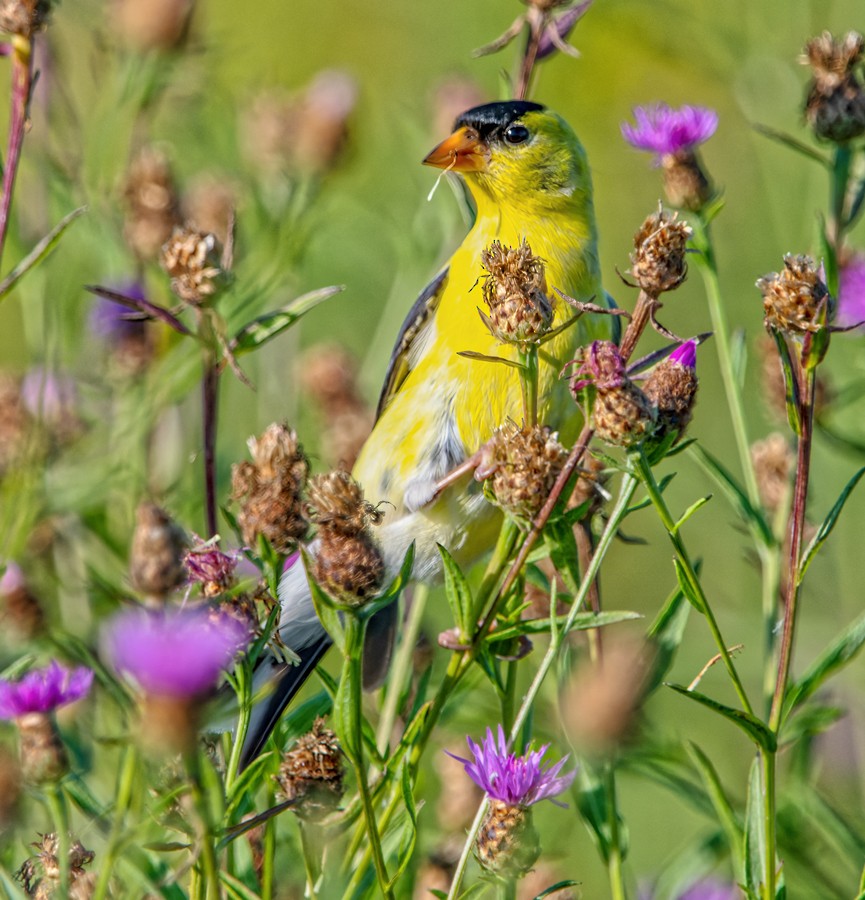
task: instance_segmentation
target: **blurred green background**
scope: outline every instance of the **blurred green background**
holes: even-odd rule
[[[256,215],[240,194],[236,256],[238,284],[257,286],[249,308],[257,313],[324,284],[345,284],[345,290],[248,363],[256,394],[228,376],[224,381],[218,450],[223,498],[231,463],[244,457],[246,438],[287,417],[315,453],[318,423],[296,384],[299,349],[324,339],[342,341],[359,356],[364,394],[374,402],[394,336],[410,303],[466,230],[453,195],[444,185],[427,201],[436,173],[419,162],[444,133],[436,118],[436,92],[453,77],[470,80],[486,100],[503,96],[502,70],[513,71],[515,49],[478,60],[470,52],[502,32],[524,8],[515,0],[448,0],[438,3],[386,0],[262,0],[249,6],[217,0],[197,4],[188,48],[180,58],[146,63],[115,53],[106,7],[91,0],[67,0],[56,12],[19,186],[16,225],[4,269],[64,213],[83,202],[90,206],[45,271],[30,278],[0,310],[0,357],[4,368],[19,372],[39,362],[75,374],[86,388],[93,367],[93,339],[87,324],[92,301],[81,286],[125,280],[134,270],[121,236],[119,188],[129,157],[143,139],[164,142],[182,185],[204,171],[243,185],[248,177],[242,113],[262,89],[301,90],[321,69],[342,68],[357,81],[359,96],[344,154],[308,211],[271,237],[246,223]],[[616,274],[628,269],[632,235],[662,194],[649,157],[626,146],[618,130],[635,105],[660,100],[713,106],[720,114],[720,129],[703,150],[704,162],[727,202],[714,227],[728,315],[752,354],[763,329],[757,277],[780,268],[783,253],[815,252],[819,210],[826,208],[827,178],[813,163],[753,131],[758,122],[809,140],[800,115],[807,72],[797,59],[807,38],[825,29],[838,33],[864,26],[862,0],[766,0],[714,3],[685,0],[597,0],[572,37],[581,59],[556,57],[541,66],[532,96],[563,114],[577,128],[592,163],[605,283],[622,307],[635,299]],[[759,577],[734,511],[687,454],[667,463],[681,472],[668,491],[672,509],[682,509],[704,494],[717,494],[686,529],[693,556],[702,558],[708,591],[729,642],[744,644],[739,663],[755,687],[760,672]],[[794,668],[800,668],[862,608],[861,536],[865,527],[865,499],[855,494],[838,529],[809,576]],[[162,363],[175,377],[164,401],[177,404],[174,425],[165,427],[160,496],[186,524],[200,526],[197,367],[169,347]],[[604,604],[653,614],[674,585],[670,551],[650,511],[631,519],[631,530],[647,544],[618,546],[603,576]],[[153,477],[126,469],[144,462],[119,457],[132,430],[51,473],[49,504],[58,518],[117,488],[118,544],[138,498],[118,490],[129,482],[153,489]],[[669,793],[625,777],[621,794],[632,837],[630,865],[639,876],[656,872],[703,823]],[[750,758],[747,742],[680,698],[660,692],[648,709],[649,720],[672,739],[697,738],[741,798]],[[854,714],[825,738],[826,788],[841,804],[860,795],[863,716],[861,664],[833,688]],[[736,473],[739,468],[711,341],[699,355],[700,395],[691,433]],[[595,852],[571,815],[549,808],[541,817],[564,875],[583,881],[585,898],[604,896],[603,874]],[[818,439],[810,503],[819,520],[862,459]],[[711,328],[697,272],[665,305],[661,321],[681,336]],[[827,369],[838,390],[865,377],[865,337],[847,334],[834,339]],[[762,402],[758,360],[752,355],[746,375],[749,425],[753,440],[780,426]],[[714,653],[708,633],[694,620],[673,680],[687,683]],[[102,452],[107,464],[98,486],[87,480],[83,464]],[[844,412],[845,430],[865,436],[861,404]],[[703,681],[707,692],[730,699],[722,673],[711,671]],[[163,78],[169,86],[150,109],[141,97]],[[26,527],[16,520],[6,551],[24,546]],[[478,733],[482,724],[460,712],[452,726]],[[167,302],[164,279],[152,271],[147,282]]]

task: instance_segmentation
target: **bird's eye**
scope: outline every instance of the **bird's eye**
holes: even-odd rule
[[[508,143],[514,145],[525,142],[530,136],[530,131],[524,126],[519,124],[515,124],[508,127],[504,133],[504,140]]]

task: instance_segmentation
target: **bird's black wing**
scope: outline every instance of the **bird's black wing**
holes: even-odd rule
[[[411,308],[401,328],[391,354],[376,412],[376,419],[380,417],[386,407],[398,390],[412,368],[411,353],[412,345],[425,326],[429,323],[439,304],[448,275],[447,266],[435,276],[419,296]]]

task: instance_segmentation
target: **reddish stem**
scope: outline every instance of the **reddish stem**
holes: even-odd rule
[[[32,43],[28,38],[16,37],[14,41],[12,58],[13,66],[9,138],[2,185],[2,197],[0,197],[0,261],[2,258],[8,227],[12,198],[26,126],[27,112],[32,84],[32,68],[33,64]]]
[[[215,450],[217,425],[219,368],[209,354],[205,357],[202,387],[203,437],[204,451],[204,469],[207,536],[217,535],[216,477],[215,464]]]

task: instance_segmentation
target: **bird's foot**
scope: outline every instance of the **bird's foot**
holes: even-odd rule
[[[438,499],[442,492],[469,474],[472,474],[476,481],[482,481],[489,477],[495,469],[492,451],[494,441],[490,440],[464,461],[449,472],[434,485],[432,494],[427,502],[431,503]]]

